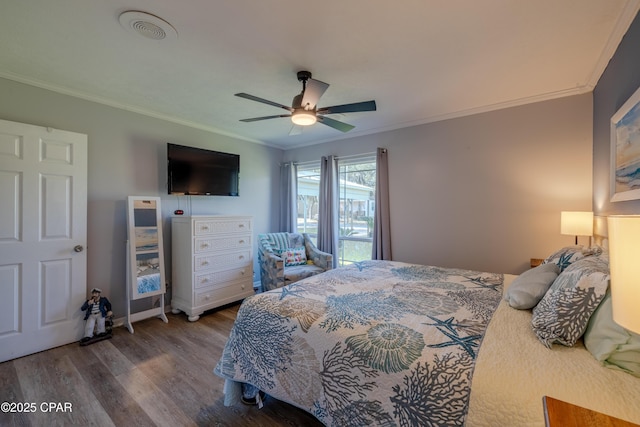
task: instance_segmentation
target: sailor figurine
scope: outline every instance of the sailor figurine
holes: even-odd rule
[[[107,298],[101,296],[101,290],[97,288],[93,288],[91,292],[91,298],[89,299],[82,305],[81,310],[86,312],[84,319],[86,320],[85,329],[85,334],[81,341],[81,344],[88,343],[94,338],[94,330],[97,323],[96,338],[107,338],[107,332],[105,328],[105,319],[112,316],[111,304]]]

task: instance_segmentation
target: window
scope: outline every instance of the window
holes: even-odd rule
[[[372,246],[373,222],[375,207],[375,197],[376,163],[375,156],[345,159],[338,160],[339,176],[339,247],[337,257],[340,266],[371,258]],[[317,245],[317,238],[319,203],[320,166],[318,162],[307,164],[299,164],[297,175],[298,198],[297,203],[297,226],[296,231],[300,233],[308,233],[313,242]]]
[[[343,266],[353,262],[371,259],[372,247],[372,241],[375,206],[376,157],[367,157],[355,159],[338,161],[339,173],[339,192],[340,196],[339,205],[339,265]]]

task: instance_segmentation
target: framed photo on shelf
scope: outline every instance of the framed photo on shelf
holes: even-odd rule
[[[611,141],[610,192],[612,202],[640,199],[640,87],[635,92],[611,118]]]

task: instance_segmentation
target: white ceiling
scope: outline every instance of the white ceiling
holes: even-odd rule
[[[591,91],[640,7],[640,0],[401,0],[296,1],[292,0],[0,0],[0,76],[188,125],[284,149],[421,124],[469,114]],[[233,96],[240,91],[287,105],[302,88],[295,75],[298,70],[311,70],[313,78],[332,84],[317,105],[327,106],[375,99],[378,111],[330,116],[357,126],[346,135],[319,123],[305,129],[301,135],[289,136],[292,125],[288,117],[244,124],[240,119],[284,113],[277,108]],[[117,18],[126,10],[147,11],[171,23],[178,35],[176,39],[152,40],[125,30]]]

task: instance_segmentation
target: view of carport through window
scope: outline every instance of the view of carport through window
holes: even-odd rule
[[[375,157],[360,158],[356,160],[339,160],[339,245],[338,264],[342,266],[354,262],[371,259],[374,211],[375,213],[375,196],[376,164]],[[319,209],[320,169],[318,162],[314,165],[298,166],[297,183],[298,196],[297,209],[297,232],[308,233],[315,244],[318,229]]]

